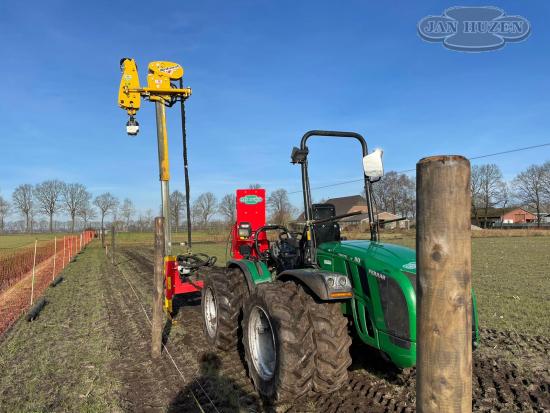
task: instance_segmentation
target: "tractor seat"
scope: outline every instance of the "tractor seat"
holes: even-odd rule
[[[320,224],[316,224],[312,227],[317,245],[319,245],[325,242],[341,241],[340,227],[337,222],[333,221],[334,222],[327,222]],[[336,216],[335,206],[332,204],[325,203],[323,204],[312,204],[313,219],[318,220],[330,218]]]

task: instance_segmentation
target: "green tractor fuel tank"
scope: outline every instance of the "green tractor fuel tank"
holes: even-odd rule
[[[319,266],[324,269],[347,275],[352,282],[354,293],[354,298],[343,303],[343,312],[352,317],[357,334],[365,343],[380,350],[388,356],[394,364],[402,368],[413,367],[416,363],[416,255],[414,250],[399,245],[362,240],[322,243],[317,250],[317,258]],[[477,340],[477,321],[474,297],[473,304],[473,337]]]

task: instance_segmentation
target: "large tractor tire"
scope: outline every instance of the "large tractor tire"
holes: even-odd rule
[[[203,319],[203,326],[206,337],[209,343],[219,349],[226,351],[236,349],[238,342],[238,336],[239,318],[242,310],[243,298],[246,287],[244,278],[239,270],[231,269],[218,270],[214,270],[207,275],[204,281],[204,285],[202,291],[201,304]]]
[[[315,351],[313,339],[313,329],[299,288],[295,283],[275,281],[258,285],[245,302],[243,314],[243,344],[249,373],[256,388],[262,397],[273,403],[289,402],[308,392],[312,387]]]
[[[342,314],[340,302],[319,302],[300,288],[304,298],[309,316],[314,329],[314,339],[316,348],[315,367],[313,378],[313,388],[315,392],[327,394],[335,391],[342,387],[348,380],[348,368],[352,362],[349,350],[352,341],[348,331],[348,319]]]

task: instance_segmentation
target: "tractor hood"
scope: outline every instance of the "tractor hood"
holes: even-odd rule
[[[399,271],[404,271],[415,274],[416,272],[416,255],[414,250],[406,247],[388,243],[376,242],[365,240],[351,240],[347,241],[323,243],[319,247],[319,249],[337,255],[350,257],[359,265],[359,260],[368,267],[377,267],[377,269],[384,270],[388,272]]]

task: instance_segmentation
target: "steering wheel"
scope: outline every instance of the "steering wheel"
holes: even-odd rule
[[[276,230],[282,231],[279,234],[279,240],[291,238],[291,234],[287,228],[281,225],[267,225],[257,229],[254,234],[254,248],[258,256],[264,259],[274,258],[272,253],[271,248],[269,241],[268,242],[268,249],[262,252],[260,248],[259,241],[259,235],[263,232],[271,231]],[[282,237],[285,236],[285,238]]]

